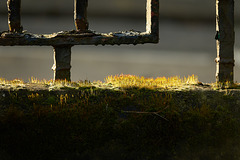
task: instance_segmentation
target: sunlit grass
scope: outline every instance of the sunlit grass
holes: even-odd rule
[[[0,84],[24,84],[24,81],[20,79],[18,79],[10,80],[10,81],[3,78],[0,78]]]
[[[47,79],[40,80],[34,77],[29,78],[27,82],[25,82],[21,79],[6,80],[5,78],[0,78],[0,85],[4,88],[3,86],[7,86],[11,88],[22,88],[26,87],[30,85],[40,86],[44,86],[51,90],[54,89],[69,88],[73,88],[77,89],[80,87],[88,87],[107,88],[111,89],[112,88],[130,88],[135,87],[139,88],[158,89],[178,89],[180,90],[188,88],[193,88],[193,86],[203,86],[203,83],[199,82],[198,77],[195,75],[184,77],[176,76],[170,77],[166,77],[148,78],[141,76],[119,74],[121,75],[111,75],[105,78],[104,81],[95,81],[91,82],[88,80],[82,80],[74,82],[75,81],[59,80],[45,80]],[[240,83],[232,83],[230,82],[220,83],[214,82],[216,83],[205,83],[204,87],[208,87],[214,90],[223,89],[240,89]]]
[[[19,86],[30,85],[28,84],[42,85],[58,87],[77,87],[86,86],[90,86],[91,84],[90,82],[86,80],[84,81],[73,82],[65,80],[55,80],[57,81],[51,80],[45,80],[47,79],[40,80],[34,77],[30,77],[32,78],[28,79],[28,82],[25,82],[21,79],[7,80],[4,78],[0,78],[0,85],[4,85]]]
[[[120,74],[122,75],[109,76],[106,78],[105,79],[105,83],[110,84],[111,84],[116,87],[121,87],[126,88],[130,87],[149,88],[165,88],[180,87],[184,85],[189,85],[196,84],[199,82],[197,76],[194,75],[182,78],[178,76],[166,78],[167,77],[158,77],[154,79],[155,78],[149,78],[141,77],[133,75],[126,75]]]
[[[53,80],[45,80],[47,79],[40,80],[34,77],[32,77],[29,79],[29,83],[38,84],[49,84],[53,83]]]
[[[3,78],[0,78],[0,84],[5,85],[23,85],[24,83],[25,82],[21,79],[7,80]]]
[[[20,79],[16,79],[9,81],[3,78],[0,78],[0,84],[5,85],[9,85],[13,86],[18,85],[26,85],[31,84],[44,85],[50,87],[56,88],[69,87],[73,88],[84,87],[90,87],[92,86],[106,88],[129,88],[133,87],[144,88],[153,89],[158,88],[165,89],[176,88],[191,85],[198,84],[198,77],[194,75],[186,77],[181,78],[180,76],[168,77],[146,78],[142,76],[131,75],[127,75],[122,74],[118,75],[111,75],[105,78],[104,82],[100,81],[94,81],[92,84],[91,82],[87,80],[83,81],[72,82],[65,80],[59,80],[55,81],[51,80],[44,80],[46,79],[40,80],[36,78],[32,77],[31,77],[28,82],[25,83],[24,81]]]

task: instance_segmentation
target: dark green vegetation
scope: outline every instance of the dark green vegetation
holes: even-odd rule
[[[23,89],[12,91],[1,89],[0,94],[0,160],[43,160],[48,159],[53,160],[57,159],[68,160],[103,160],[107,159],[122,160],[224,160],[236,160],[240,159],[240,112],[239,108],[240,104],[240,92],[236,90],[222,90],[224,91],[204,90],[160,91],[142,88],[133,88],[116,90],[112,89],[101,89],[93,87],[84,87],[77,89],[71,89],[67,88],[53,91],[44,90],[34,91]]]

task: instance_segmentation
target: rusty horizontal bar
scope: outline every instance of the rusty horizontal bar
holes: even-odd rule
[[[135,44],[154,43],[158,43],[158,36],[149,33],[143,32],[128,31],[122,32],[106,33],[95,33],[91,32],[85,33],[78,33],[75,31],[69,31],[71,32],[65,31],[67,32],[61,32],[50,34],[38,34],[24,33],[0,32],[0,46],[15,46],[15,45],[19,46],[23,45],[24,46],[29,45],[44,46],[48,46],[71,45],[113,45],[128,44],[132,44],[137,45]]]

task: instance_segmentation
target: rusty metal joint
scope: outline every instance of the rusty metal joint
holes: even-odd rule
[[[235,64],[235,60],[233,59],[222,59],[218,57],[215,59],[216,64],[217,63],[226,64],[230,64],[234,65]]]
[[[54,71],[67,70],[71,69],[71,65],[58,64],[56,67],[56,64],[53,64],[52,69]]]

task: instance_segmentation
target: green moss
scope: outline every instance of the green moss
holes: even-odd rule
[[[0,106],[0,157],[10,160],[64,159],[68,160],[77,159],[139,159],[137,160],[146,159],[183,160],[187,159],[198,160],[238,160],[240,156],[240,150],[239,146],[240,138],[240,129],[239,106],[240,92],[236,90],[226,90],[222,91],[206,90],[184,90],[180,91],[137,88],[102,89],[94,87],[80,87],[77,89],[62,89],[50,91],[46,90],[39,90],[35,91],[26,89],[16,90],[1,90]]]

